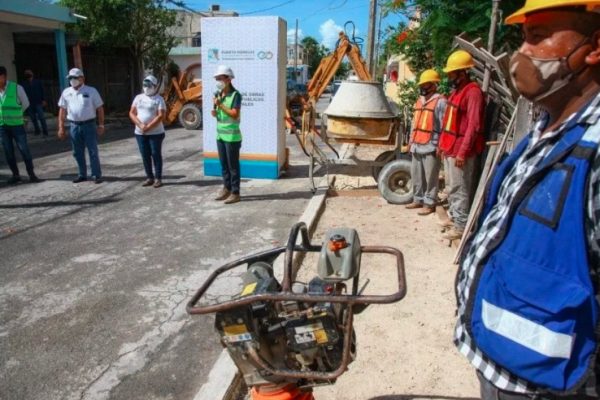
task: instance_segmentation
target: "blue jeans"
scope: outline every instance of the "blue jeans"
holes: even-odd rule
[[[0,125],[0,133],[7,163],[12,172],[13,176],[19,176],[19,172],[15,156],[13,141],[15,142],[20,152],[26,167],[27,172],[30,176],[34,175],[34,169],[31,154],[28,145],[26,133],[23,125],[13,126]]]
[[[44,136],[48,136],[48,131],[42,104],[36,105],[30,105],[28,109],[27,108],[27,113],[32,122],[34,126],[36,136],[40,134],[40,128],[38,122],[41,124],[42,130]]]
[[[226,142],[221,140],[217,140],[217,145],[220,162],[222,170],[222,175],[225,188],[234,194],[240,194],[240,154],[241,142]]]
[[[85,154],[85,148],[87,147],[90,160],[92,177],[93,175],[97,180],[102,176],[98,150],[97,141],[97,133],[95,121],[92,121],[81,124],[70,123],[70,138],[73,151],[73,155],[77,162],[79,171],[79,177],[87,178],[87,170]]]
[[[146,135],[135,135],[142,159],[146,175],[148,179],[155,179],[162,180],[162,143],[165,137],[165,133],[160,134]],[[154,174],[152,168],[152,164],[154,164]]]

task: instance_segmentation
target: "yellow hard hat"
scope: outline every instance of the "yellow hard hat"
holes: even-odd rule
[[[441,80],[440,76],[439,76],[438,72],[432,69],[427,69],[421,73],[418,85],[422,85],[426,83],[435,82],[440,82]]]
[[[467,69],[471,68],[475,66],[472,56],[467,51],[461,50],[457,50],[450,55],[447,61],[447,66],[442,70],[446,73],[458,70]]]
[[[526,0],[525,5],[514,13],[505,19],[505,24],[517,24],[524,23],[526,18],[526,14],[547,9],[562,7],[587,6],[587,10],[600,12],[600,0]]]

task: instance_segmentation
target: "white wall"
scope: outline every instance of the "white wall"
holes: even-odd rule
[[[15,54],[14,50],[13,29],[8,25],[0,23],[0,64],[7,68],[8,75],[8,79],[13,80],[13,81],[17,79],[16,73],[16,69],[14,63]]]

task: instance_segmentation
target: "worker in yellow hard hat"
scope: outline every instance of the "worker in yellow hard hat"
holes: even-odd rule
[[[524,40],[509,62],[513,85],[523,97],[535,103],[544,111],[528,133],[519,131],[515,136],[524,138],[498,167],[488,183],[482,214],[461,258],[457,281],[458,317],[455,333],[455,344],[477,370],[483,399],[600,399],[600,345],[600,145],[600,0],[526,0],[524,6],[506,19],[507,24],[521,24]]]
[[[441,220],[440,224],[446,228],[452,228],[443,235],[444,239],[454,240],[462,238],[469,214],[472,196],[473,182],[474,178],[477,174],[477,160],[483,149],[484,145],[483,127],[484,123],[484,97],[480,86],[470,78],[469,70],[476,65],[470,53],[463,50],[457,50],[449,56],[444,72],[448,75],[449,80],[453,89],[449,97],[443,121],[443,128],[440,136],[438,154],[444,158],[445,181],[449,207],[448,212],[449,218]]]
[[[440,160],[436,153],[446,104],[446,97],[438,93],[438,84],[441,80],[439,74],[434,69],[429,69],[422,72],[418,83],[420,95],[415,105],[410,138],[410,151],[412,155],[411,176],[413,187],[413,202],[405,207],[409,209],[420,209],[417,214],[424,217],[435,212],[438,195]]]

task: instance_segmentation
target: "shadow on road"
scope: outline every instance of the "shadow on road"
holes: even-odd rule
[[[122,199],[109,197],[94,199],[89,200],[73,201],[60,201],[38,202],[27,203],[7,204],[0,204],[0,209],[9,209],[26,208],[49,207],[55,207],[78,206],[89,206],[102,205],[119,202]]]
[[[368,400],[404,400],[423,399],[427,399],[436,400],[438,399],[443,400],[479,400],[479,398],[469,397],[462,397],[430,395],[420,395],[386,395],[374,397]]]

